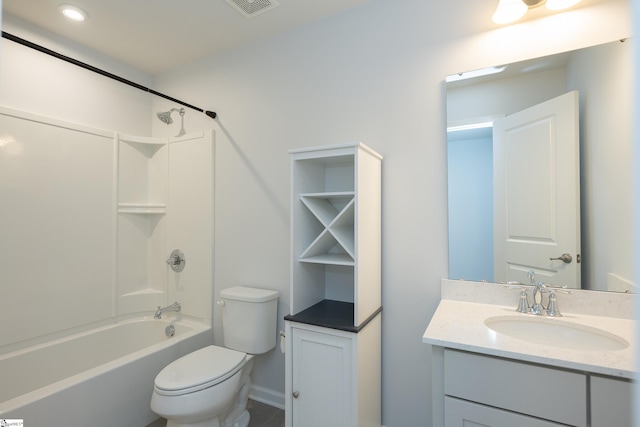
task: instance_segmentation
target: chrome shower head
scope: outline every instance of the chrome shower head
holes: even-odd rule
[[[173,121],[171,117],[171,111],[166,111],[168,112],[159,112],[157,113],[157,117],[164,123],[168,125],[173,123]]]
[[[180,131],[177,136],[181,136],[185,134],[184,125],[184,121],[185,109],[183,108],[177,109],[179,108],[172,108],[171,110],[164,112],[157,112],[157,116],[159,120],[168,125],[173,123],[173,119],[171,117],[171,113],[175,111],[179,112],[181,119],[181,127]]]

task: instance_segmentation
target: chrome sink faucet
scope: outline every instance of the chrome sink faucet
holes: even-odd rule
[[[567,290],[565,286],[557,286],[541,282],[538,282],[533,288],[533,304],[529,307],[528,311],[521,310],[522,302],[522,296],[517,311],[537,315],[544,315],[552,317],[561,317],[562,315],[558,309],[556,291],[568,294],[572,294],[574,290]],[[543,293],[549,293],[547,300],[548,302],[546,308],[543,304]],[[526,291],[522,291],[525,293],[525,300],[526,298]]]
[[[533,290],[533,304],[530,308],[530,313],[532,314],[539,315],[543,313],[546,309],[542,303],[543,299],[543,295],[542,294],[546,292],[546,286],[543,282],[538,282],[538,284],[534,285]]]
[[[524,314],[545,315],[552,317],[562,317],[557,305],[557,299],[555,291],[571,294],[574,290],[567,290],[565,286],[557,286],[541,282],[535,283],[535,273],[530,269],[527,274],[530,282],[529,284],[533,290],[533,304],[529,306],[527,290],[524,285],[516,282],[511,282],[507,285],[517,285],[521,290],[519,302],[516,311]],[[543,293],[549,293],[547,307],[543,306]]]
[[[174,311],[176,312],[180,312],[181,310],[181,304],[178,302],[174,302],[173,304],[163,308],[162,309],[159,305],[155,313],[154,318],[157,319],[161,319],[162,314],[168,312]]]

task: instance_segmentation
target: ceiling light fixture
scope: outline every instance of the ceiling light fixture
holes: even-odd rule
[[[68,18],[74,21],[81,22],[88,18],[88,14],[83,10],[78,7],[72,5],[66,4],[62,4],[59,8],[62,14]]]
[[[492,19],[494,23],[501,24],[505,24],[513,22],[521,18],[527,12],[528,8],[521,0],[500,0],[497,8],[493,15]]]
[[[555,11],[566,9],[580,2],[580,0],[499,0],[499,4],[494,13],[492,19],[496,24],[506,24],[514,22],[524,16],[528,10],[546,4],[546,8],[550,10]]]

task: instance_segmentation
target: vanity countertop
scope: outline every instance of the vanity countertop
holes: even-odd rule
[[[518,293],[506,293],[514,304],[506,305],[497,303],[505,300],[472,302],[463,298],[447,299],[453,293],[443,290],[443,297],[423,336],[423,342],[434,345],[552,366],[629,379],[635,378],[636,367],[635,336],[635,320],[627,318],[596,316],[579,313],[562,312],[563,318],[544,318],[551,322],[558,320],[603,330],[614,334],[630,343],[629,347],[619,350],[604,351],[594,350],[578,350],[545,345],[514,338],[495,332],[485,325],[485,319],[498,316],[536,316],[514,312]],[[495,287],[497,292],[504,291],[499,287]],[[473,292],[473,284],[468,288]],[[463,282],[466,287],[470,282]],[[443,287],[448,284],[443,282]]]

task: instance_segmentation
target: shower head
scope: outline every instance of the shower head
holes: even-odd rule
[[[173,123],[173,119],[171,117],[171,113],[175,111],[179,112],[182,117],[185,113],[185,112],[184,108],[172,108],[171,110],[164,112],[159,112],[157,113],[157,117],[164,123],[168,125]]]
[[[171,111],[166,111],[168,112],[159,112],[157,113],[157,117],[164,123],[168,125],[173,123],[173,121],[171,117]]]
[[[179,108],[172,108],[171,110],[164,112],[157,112],[157,116],[159,120],[168,125],[172,124],[173,120],[170,114],[175,111],[179,112],[181,119],[181,127],[180,131],[177,136],[181,136],[185,134],[184,125],[184,119],[185,109],[183,108],[177,109]]]

